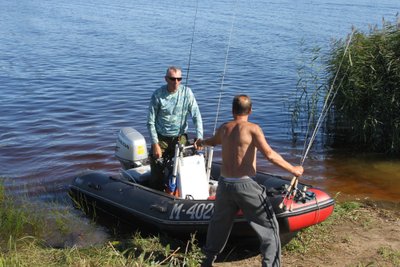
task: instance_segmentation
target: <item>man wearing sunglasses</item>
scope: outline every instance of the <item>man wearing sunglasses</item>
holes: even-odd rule
[[[180,68],[172,66],[167,69],[165,77],[166,84],[162,86],[153,93],[150,101],[147,121],[147,125],[150,135],[152,145],[150,153],[151,163],[152,181],[150,181],[150,186],[159,190],[164,190],[166,182],[164,170],[166,169],[168,162],[173,157],[176,143],[187,144],[187,131],[188,125],[187,120],[189,113],[192,119],[196,132],[196,138],[203,139],[203,128],[201,114],[194,95],[190,88],[181,84],[182,78],[182,72]]]

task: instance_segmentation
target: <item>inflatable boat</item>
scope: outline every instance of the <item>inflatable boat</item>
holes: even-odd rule
[[[194,150],[192,146],[176,146],[175,155],[172,161],[169,177],[169,185],[173,185],[173,189],[161,191],[150,188],[149,181],[151,174],[145,138],[132,127],[121,128],[118,134],[115,154],[122,166],[120,175],[112,176],[105,173],[95,172],[86,173],[75,178],[70,186],[70,195],[77,206],[84,207],[85,211],[101,211],[138,226],[149,227],[174,235],[205,234],[211,217],[213,213],[215,194],[218,183],[220,164],[207,161],[207,156]],[[281,177],[266,173],[258,172],[254,179],[260,184],[266,188],[267,194],[277,216],[282,244],[287,243],[301,229],[320,223],[329,217],[334,208],[334,200],[324,191],[300,183],[290,190],[290,181]],[[231,235],[237,237],[251,237],[255,234],[239,209],[235,220]]]

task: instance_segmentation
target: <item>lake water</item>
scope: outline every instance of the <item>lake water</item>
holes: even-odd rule
[[[13,195],[27,195],[39,200],[65,199],[68,186],[74,176],[88,169],[117,173],[120,165],[113,155],[117,131],[122,127],[132,126],[147,136],[145,123],[147,106],[152,92],[164,83],[163,76],[168,65],[182,66],[185,78],[191,57],[189,79],[182,82],[192,87],[202,112],[206,137],[213,133],[219,94],[221,98],[218,124],[230,118],[231,99],[237,93],[247,93],[253,98],[254,112],[250,120],[260,124],[271,146],[292,163],[299,163],[303,146],[302,142],[292,145],[288,104],[293,96],[298,78],[297,69],[304,61],[303,50],[318,47],[327,52],[333,39],[345,38],[351,31],[352,26],[367,32],[370,25],[382,26],[382,18],[393,23],[400,6],[399,0],[330,1],[326,0],[267,1],[259,0],[235,1],[199,1],[195,20],[197,1],[123,0],[108,1],[100,0],[26,0],[12,1],[0,0],[0,175]],[[369,155],[355,155],[325,147],[317,140],[304,165],[305,169],[304,181],[324,189],[333,195],[339,192],[350,197],[397,201],[400,199],[400,161],[382,159]],[[259,169],[290,176],[259,159]],[[232,24],[232,30],[226,67],[225,61]],[[223,88],[220,83],[225,72]]]

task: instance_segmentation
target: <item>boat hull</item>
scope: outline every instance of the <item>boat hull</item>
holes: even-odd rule
[[[99,212],[109,214],[117,218],[140,227],[149,228],[175,235],[189,235],[195,232],[197,236],[204,236],[214,209],[214,199],[203,199],[199,200],[178,198],[163,192],[152,189],[142,184],[136,183],[123,178],[113,177],[104,173],[92,172],[75,178],[70,187],[70,195],[77,205],[86,212]],[[290,182],[277,176],[263,173],[258,173],[255,180],[266,188],[279,223],[281,241],[284,245],[300,230],[323,221],[331,214],[334,208],[334,200],[327,194],[321,190],[314,188],[307,189],[308,198],[304,198],[299,202],[292,198],[285,200],[285,208],[279,208],[283,198],[283,193],[278,188],[285,188]],[[239,211],[231,233],[231,237],[254,237],[255,233]],[[214,164],[212,170],[211,177],[219,177],[219,164]],[[305,185],[299,185],[300,190]]]

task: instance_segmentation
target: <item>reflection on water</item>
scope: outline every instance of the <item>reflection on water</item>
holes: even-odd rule
[[[365,198],[372,198],[384,200],[391,200],[400,201],[400,160],[388,160],[383,159],[379,156],[373,157],[372,155],[361,157],[350,157],[346,155],[337,155],[337,157],[333,159],[325,160],[324,164],[326,168],[326,174],[328,178],[324,182],[325,186],[332,192],[340,192],[354,197]]]
[[[88,169],[118,173],[119,164],[113,155],[117,131],[122,127],[133,126],[147,137],[145,123],[147,106],[152,92],[162,84],[166,67],[171,64],[182,66],[185,73],[188,61],[196,1],[122,0],[114,1],[49,1],[33,0],[29,1],[0,1],[0,176],[6,177],[5,185],[15,195],[26,194],[45,200],[63,198],[73,177]],[[293,163],[300,162],[302,144],[292,145],[289,134],[290,118],[285,105],[296,87],[298,65],[302,63],[302,49],[320,46],[327,52],[331,39],[345,37],[353,25],[366,30],[370,24],[379,24],[383,16],[390,21],[399,10],[397,1],[338,1],[299,1],[283,3],[279,1],[238,1],[223,91],[220,86],[230,28],[234,11],[231,1],[207,1],[199,1],[189,81],[198,100],[204,121],[205,135],[210,136],[213,130],[218,101],[217,96],[221,93],[221,105],[218,124],[229,119],[232,95],[246,93],[252,97],[254,110],[251,120],[261,125],[272,147]],[[327,155],[326,149],[317,142],[305,163],[305,182],[321,187],[332,193],[339,191],[351,195],[382,199],[399,200],[399,162],[352,157],[342,154]],[[259,170],[287,175],[264,161],[259,159]]]

